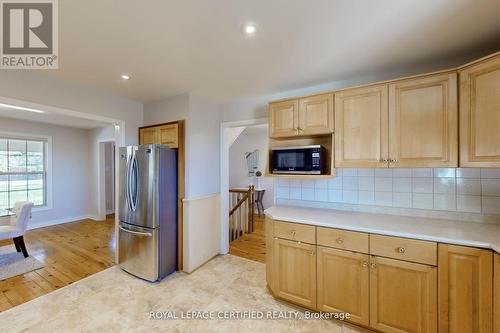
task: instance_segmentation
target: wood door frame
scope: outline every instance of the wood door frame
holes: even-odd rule
[[[222,122],[220,128],[220,195],[221,199],[220,224],[221,228],[220,247],[220,253],[225,254],[229,253],[229,236],[227,231],[229,228],[229,148],[226,141],[225,135],[226,129],[237,127],[248,127],[266,124],[269,124],[269,118],[256,118],[240,121]]]
[[[185,134],[184,136],[185,128],[185,120],[174,121],[144,126],[138,128],[138,139],[140,144],[140,137],[141,129],[177,124],[178,126],[178,200],[178,228],[177,226],[178,234],[177,241],[178,245],[177,250],[177,270],[182,272],[183,268],[183,205],[183,201],[185,193]]]

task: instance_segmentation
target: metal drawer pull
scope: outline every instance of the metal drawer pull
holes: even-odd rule
[[[403,247],[399,247],[396,249],[398,253],[405,253],[406,251],[407,250]]]
[[[294,230],[290,231],[290,233],[293,239],[295,239],[295,237],[296,231],[292,231]]]
[[[336,241],[338,244],[342,244],[344,241],[345,240],[341,237],[338,237],[336,240]]]
[[[153,236],[153,234],[148,232],[140,232],[131,230],[124,228],[121,226],[119,226],[119,229],[125,232],[133,234],[140,236],[145,236],[149,237]]]
[[[371,266],[372,269],[376,269],[377,268],[377,264],[376,263],[372,263]]]
[[[362,267],[366,268],[367,266],[368,268],[368,262],[367,261],[363,261],[362,263]]]

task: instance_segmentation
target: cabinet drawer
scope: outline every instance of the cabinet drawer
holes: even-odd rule
[[[370,235],[370,254],[375,255],[408,261],[437,266],[437,243],[433,242],[386,236],[378,235]]]
[[[369,247],[368,234],[359,232],[356,232],[330,228],[318,227],[317,230],[317,244],[319,245],[341,249],[358,252],[364,253],[368,253]]]
[[[279,221],[275,221],[274,226],[274,236],[280,238],[303,242],[312,244],[316,243],[315,231],[315,227],[313,226],[301,224],[284,222]]]

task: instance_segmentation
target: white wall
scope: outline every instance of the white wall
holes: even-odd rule
[[[45,124],[6,118],[0,118],[0,132],[7,132],[24,133],[30,135],[52,136],[52,199],[53,209],[33,212],[30,224],[32,226],[78,219],[88,217],[91,209],[90,198],[91,183],[90,174],[91,163],[89,163],[90,155],[89,142],[90,132],[86,130]]]
[[[259,163],[258,168],[264,175],[268,157],[268,147],[269,143],[268,132],[268,125],[262,126],[246,127],[234,142],[229,149],[229,188],[242,187],[248,187],[249,184],[257,185],[255,177],[248,177],[248,171],[245,156],[245,152],[251,152],[255,150],[259,150]],[[261,176],[261,187],[266,190],[264,196],[263,201],[264,209],[273,205],[274,198],[273,187],[273,178]]]

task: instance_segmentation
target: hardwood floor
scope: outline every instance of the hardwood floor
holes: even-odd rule
[[[0,312],[55,290],[103,270],[114,265],[115,247],[114,216],[110,214],[105,221],[85,220],[27,231],[24,238],[29,254],[46,264],[45,267],[41,269],[0,281]],[[0,246],[13,244],[11,240],[0,241]]]
[[[264,217],[255,216],[254,225],[254,232],[242,236],[236,240],[230,243],[230,248],[229,253],[233,255],[264,263],[265,261],[266,248],[265,241],[265,221]]]

